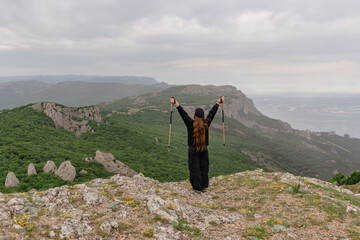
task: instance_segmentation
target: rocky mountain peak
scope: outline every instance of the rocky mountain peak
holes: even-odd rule
[[[33,239],[104,239],[143,239],[147,238],[162,239],[330,239],[357,239],[360,234],[359,220],[360,212],[360,195],[330,183],[316,179],[296,176],[288,173],[266,173],[259,169],[255,171],[248,171],[226,176],[219,176],[211,179],[209,188],[203,193],[198,193],[192,190],[189,181],[161,183],[153,179],[145,177],[140,173],[131,177],[115,175],[108,179],[95,179],[85,184],[52,188],[42,192],[34,191],[10,195],[0,194],[0,238],[24,239],[30,233]]]
[[[88,125],[88,121],[84,119],[86,119],[98,122],[105,122],[103,118],[100,114],[99,107],[89,107],[77,108],[65,107],[57,104],[53,102],[41,102],[43,103],[38,103],[31,106],[32,108],[45,113],[49,117],[54,121],[56,129],[57,128],[61,127],[66,130],[72,132],[78,136],[84,132],[95,131]]]
[[[227,96],[226,101],[224,105],[224,112],[226,118],[232,118],[240,122],[249,128],[258,129],[263,132],[279,132],[292,133],[303,137],[307,134],[301,131],[295,130],[287,123],[280,120],[274,119],[269,118],[261,113],[255,106],[253,101],[249,98],[241,91],[232,86],[216,86],[188,85],[183,87],[178,93],[186,95],[195,95],[201,98],[211,96],[219,96],[223,95]],[[207,106],[203,105],[195,106],[187,104],[188,105],[184,105],[185,109],[189,112],[194,112],[195,108],[199,107],[203,108]],[[221,111],[221,106],[218,110]]]

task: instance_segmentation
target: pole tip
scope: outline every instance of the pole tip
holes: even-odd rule
[[[170,151],[170,146],[168,146],[168,151]]]

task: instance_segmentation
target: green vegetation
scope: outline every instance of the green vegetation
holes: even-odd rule
[[[34,188],[41,190],[66,184],[75,184],[87,181],[94,178],[112,176],[99,163],[83,161],[84,157],[94,157],[96,151],[111,152],[116,158],[135,170],[160,181],[180,181],[188,178],[186,134],[185,128],[179,116],[174,117],[174,126],[172,134],[172,142],[171,151],[167,151],[168,127],[168,113],[149,110],[130,115],[117,114],[106,118],[108,124],[89,121],[90,126],[94,129],[96,133],[84,133],[78,137],[62,129],[55,129],[53,121],[44,114],[33,109],[28,106],[23,106],[1,114],[0,123],[0,192],[23,192]],[[253,170],[259,166],[238,150],[232,142],[236,141],[235,136],[228,135],[229,144],[226,150],[222,149],[221,142],[222,137],[220,131],[211,131],[210,159],[211,163],[210,172],[210,177],[222,174],[228,174],[249,169]],[[42,170],[48,160],[53,160],[58,167],[64,161],[69,160],[78,172],[76,180],[72,182],[65,181],[51,173],[44,174]],[[13,188],[8,188],[4,186],[6,176],[9,171],[14,171],[20,182],[20,186]],[[29,163],[34,163],[38,175],[27,176],[27,167]],[[84,168],[89,174],[78,174]]]
[[[299,193],[301,185],[299,184],[295,185],[293,185],[291,186],[293,193],[296,193],[294,194]]]
[[[230,86],[214,87],[215,86],[193,88],[202,93],[190,92],[194,90],[187,86],[177,86],[161,92],[123,99],[109,103],[100,104],[99,108],[107,123],[88,121],[95,133],[84,133],[78,137],[62,129],[55,129],[53,121],[44,114],[26,106],[0,112],[0,192],[22,192],[34,188],[41,190],[66,184],[76,184],[95,178],[112,176],[99,163],[83,161],[84,157],[94,157],[96,151],[110,152],[119,160],[138,172],[162,182],[184,180],[188,178],[187,147],[187,133],[186,128],[176,109],[174,109],[170,152],[167,148],[169,125],[170,96],[175,96],[183,106],[202,106],[207,113],[221,94],[227,96],[229,103],[238,96],[235,88]],[[259,168],[284,171],[299,175],[317,177],[328,180],[335,168],[345,173],[354,167],[354,159],[360,155],[358,142],[333,136],[312,136],[313,140],[309,141],[292,133],[277,131],[263,131],[260,127],[251,129],[234,119],[226,118],[226,149],[222,145],[221,115],[219,111],[210,129],[210,143],[209,147],[210,165],[210,177],[229,174]],[[89,174],[77,174],[75,182],[64,181],[53,174],[46,174],[41,171],[48,160],[53,160],[58,167],[63,161],[70,160],[78,173],[83,169]],[[240,112],[241,116],[268,128],[281,128],[282,124],[278,121],[266,117]],[[13,188],[4,188],[6,174],[12,170],[20,180],[20,186]],[[330,155],[331,149],[336,145],[351,149],[350,153],[345,151]],[[27,176],[27,165],[34,162],[38,175]],[[251,159],[249,153],[256,155],[257,159]],[[327,160],[333,159],[334,163]]]
[[[0,191],[5,193],[8,192],[18,192],[27,191],[33,188],[41,190],[66,184],[75,184],[99,177],[108,177],[112,175],[105,170],[101,164],[93,162],[89,163],[84,161],[83,158],[89,156],[93,156],[97,148],[102,149],[102,145],[97,145],[86,140],[92,134],[85,134],[81,137],[77,137],[69,132],[59,129],[55,129],[53,121],[42,113],[35,110],[27,106],[23,106],[1,114],[0,121]],[[51,173],[43,173],[42,169],[48,160],[53,160],[58,167],[62,161],[70,160],[78,173],[84,168],[89,174],[78,174],[75,182],[71,182],[65,181]],[[6,176],[9,171],[13,171],[20,181],[20,186],[13,188],[6,188],[4,185]],[[27,168],[29,163],[34,163],[38,175],[27,176]]]
[[[347,177],[343,174],[339,173],[334,175],[332,179],[332,182],[336,182],[340,185],[352,185],[356,184],[360,182],[360,171],[354,171]]]
[[[186,219],[179,218],[177,222],[172,222],[172,225],[174,229],[179,230],[183,230],[187,231],[188,236],[192,237],[193,238],[199,238],[203,235],[200,229],[191,226],[188,221],[184,220]]]

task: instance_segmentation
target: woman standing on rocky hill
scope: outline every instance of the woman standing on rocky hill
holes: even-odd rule
[[[179,102],[172,97],[170,99],[170,103],[176,105],[178,111],[184,122],[187,127],[188,133],[188,159],[190,175],[190,181],[193,189],[199,191],[204,191],[208,187],[209,183],[208,175],[209,169],[209,159],[207,147],[209,143],[209,132],[208,130],[213,119],[217,112],[219,104],[224,102],[225,98],[223,95],[212,108],[209,113],[207,117],[205,118],[203,109],[199,108],[195,109],[194,119],[190,118],[183,108],[180,106]]]

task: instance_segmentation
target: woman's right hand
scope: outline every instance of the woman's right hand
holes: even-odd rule
[[[219,98],[217,102],[219,104],[224,102],[225,98],[225,96],[223,96]]]

